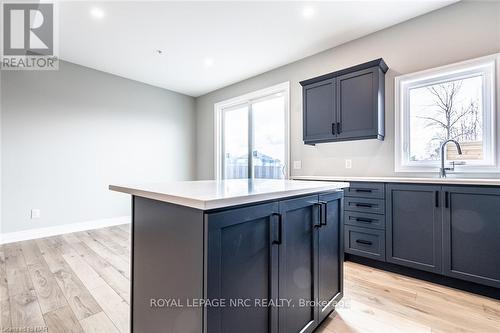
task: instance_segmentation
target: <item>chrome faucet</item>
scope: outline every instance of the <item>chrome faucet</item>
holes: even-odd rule
[[[441,165],[439,174],[440,178],[446,178],[446,171],[454,171],[455,164],[453,161],[452,166],[452,167],[445,168],[445,158],[444,153],[447,143],[452,142],[456,145],[457,149],[459,155],[462,155],[462,151],[460,145],[456,140],[450,139],[445,141],[441,144],[440,151],[441,161]]]

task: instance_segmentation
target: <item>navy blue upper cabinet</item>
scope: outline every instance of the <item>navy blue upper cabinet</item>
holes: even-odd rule
[[[442,232],[441,187],[433,185],[393,184],[387,184],[386,191],[386,260],[389,262],[436,273],[441,273],[442,253]]]
[[[384,139],[384,98],[385,74],[388,68],[382,58],[373,61],[362,64],[300,82],[303,87],[303,135],[304,143],[309,144],[338,141],[368,139]]]
[[[338,77],[336,86],[337,92],[337,119],[338,123],[337,136],[338,139],[347,140],[365,139],[375,138],[383,140],[384,136],[384,75],[380,67],[376,67],[354,72]]]
[[[313,141],[326,139],[331,140],[335,139],[336,135],[335,128],[334,128],[336,120],[335,111],[335,94],[336,92],[334,79],[330,79],[305,86],[303,90],[304,106],[304,110],[308,110],[308,112],[304,112],[303,116],[304,128],[304,140]],[[317,115],[314,117],[307,117],[308,114],[312,114]]]
[[[500,288],[500,268],[498,256],[500,252],[500,189],[496,188],[462,187],[442,187],[445,198],[443,229],[444,274],[449,276]]]

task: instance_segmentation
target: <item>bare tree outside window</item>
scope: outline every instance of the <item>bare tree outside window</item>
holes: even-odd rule
[[[463,159],[470,159],[479,160],[483,158],[482,139],[483,134],[482,107],[482,80],[481,76],[477,76],[411,89],[410,94],[410,114],[411,118],[410,159],[414,161],[437,160],[439,156],[439,148],[442,142],[448,139],[453,139],[460,142],[464,151]],[[454,150],[450,145],[448,155],[448,159],[460,159]]]

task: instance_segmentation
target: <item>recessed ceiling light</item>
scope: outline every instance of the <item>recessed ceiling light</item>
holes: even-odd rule
[[[212,67],[214,64],[214,60],[211,58],[205,58],[204,63],[206,67]]]
[[[315,9],[313,7],[307,6],[303,8],[302,13],[303,17],[306,19],[311,19],[315,14]]]
[[[164,51],[160,49],[156,49],[155,52],[157,55],[164,55]]]
[[[100,19],[104,18],[105,14],[105,13],[102,9],[97,7],[93,7],[90,11],[90,13],[93,18]]]

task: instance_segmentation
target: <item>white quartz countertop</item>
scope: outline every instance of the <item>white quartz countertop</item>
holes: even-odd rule
[[[236,180],[212,181],[185,181],[153,184],[133,185],[122,186],[118,185],[110,185],[109,189],[115,191],[156,200],[190,207],[203,210],[207,210],[263,201],[308,194],[339,190],[350,186],[348,182],[334,182],[283,180],[242,180],[238,179]]]
[[[376,177],[336,176],[296,176],[291,178],[296,180],[329,181],[374,182],[401,183],[419,183],[428,184],[473,185],[481,185],[500,186],[500,179],[490,178],[491,179],[482,178],[484,179],[474,178],[457,178],[449,177],[445,178],[421,177],[420,178],[414,177]]]

